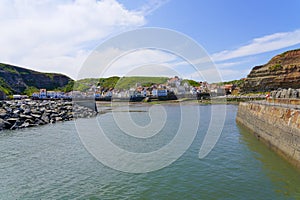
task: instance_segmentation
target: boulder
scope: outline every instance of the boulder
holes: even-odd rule
[[[299,94],[297,90],[295,89],[292,91],[291,98],[298,98],[299,96]]]
[[[281,91],[277,91],[276,96],[276,98],[280,98],[281,96]]]
[[[41,116],[40,114],[31,114],[31,116],[38,119],[42,117]]]
[[[43,116],[42,114],[41,118],[45,123],[49,123],[50,122],[49,118],[49,114],[45,113],[43,113]]]
[[[0,130],[3,130],[5,128],[5,124],[4,120],[0,118]]]

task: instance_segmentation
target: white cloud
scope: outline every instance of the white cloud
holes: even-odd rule
[[[234,50],[226,50],[212,55],[212,59],[216,62],[217,61],[222,61],[237,58],[253,55],[268,52],[295,45],[300,43],[300,29],[290,32],[275,33],[270,35],[268,35],[258,38],[253,39],[250,43],[244,46],[242,46]]]
[[[113,75],[124,76],[134,75],[145,76],[163,76],[169,73],[170,74],[175,75],[170,71],[175,71],[174,67],[171,63],[178,59],[175,55],[160,50],[150,49],[139,49],[132,51],[126,52],[122,50],[114,48],[109,48],[100,52],[96,51],[92,53],[84,64],[77,78],[80,79],[86,77],[108,77]]]
[[[150,14],[157,9],[168,2],[170,1],[168,0],[149,0],[148,3],[143,6],[139,11],[140,12],[141,12],[147,15]]]
[[[63,1],[57,0],[2,0],[0,3],[0,25],[2,28],[0,32],[0,62],[10,63],[31,68],[36,70],[62,72],[75,78],[80,66],[90,51],[104,39],[110,35],[121,31],[141,26],[145,24],[145,13],[128,10],[115,0],[105,0],[101,1],[91,0],[67,0]]]
[[[237,66],[242,64],[248,61],[237,61],[235,62],[226,62],[216,63],[214,64],[218,67],[217,68],[221,69],[222,68],[226,68],[234,66]]]
[[[242,70],[226,69],[219,69],[209,68],[211,69],[206,69],[199,72],[194,72],[185,77],[187,78],[191,78],[195,80],[202,81],[207,81],[210,83],[214,83],[218,82],[234,80],[238,78],[236,77],[245,77],[249,72],[249,70],[247,69]]]

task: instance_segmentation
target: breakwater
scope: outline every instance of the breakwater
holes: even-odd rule
[[[17,129],[36,126],[41,125],[63,121],[69,121],[75,118],[93,117],[97,114],[96,110],[91,108],[87,105],[81,102],[76,102],[60,100],[31,100],[20,100],[4,101],[0,102],[0,130],[7,129]]]
[[[278,99],[274,100],[271,99],[267,101],[247,102],[241,102],[239,106],[236,119],[237,123],[242,125],[246,127],[255,134],[258,139],[262,141],[266,144],[272,149],[280,155],[285,158],[291,163],[300,169],[300,111],[298,107],[300,100],[294,100],[290,102],[291,100]]]

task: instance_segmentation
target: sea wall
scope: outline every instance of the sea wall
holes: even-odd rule
[[[71,102],[73,101],[55,100],[14,100],[10,101],[0,101],[0,131],[4,129],[19,129],[23,128],[30,127],[63,121],[69,121],[75,118],[80,118],[91,117],[96,116],[97,110],[94,105],[88,102],[83,101]]]
[[[242,125],[249,129],[253,133],[255,134],[258,139],[262,141],[272,149],[300,169],[300,112],[294,105],[286,104],[278,104],[278,99],[276,105],[271,102],[266,101],[256,102],[241,102],[239,105],[238,111],[236,119],[237,123]]]

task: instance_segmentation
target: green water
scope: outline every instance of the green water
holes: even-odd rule
[[[200,129],[191,147],[176,161],[167,167],[157,171],[141,174],[131,174],[117,171],[103,165],[88,153],[81,143],[76,131],[74,122],[66,122],[15,131],[4,131],[0,133],[0,199],[147,199],[300,199],[300,172],[267,148],[247,131],[236,125],[235,118],[238,106],[228,105],[226,122],[220,139],[211,153],[203,159],[198,158],[199,149],[207,129],[210,116],[211,106],[185,105],[200,109]],[[160,148],[173,137],[172,132],[178,125],[178,117],[174,114],[169,117],[164,129],[165,134],[158,135],[156,139],[144,141],[132,140],[127,136],[123,136],[115,124],[111,112],[98,116],[99,123],[109,134],[111,140],[123,148],[130,148],[140,150],[150,146],[147,151],[153,148]],[[138,123],[145,124],[150,120],[146,112],[132,112],[132,117],[137,119]],[[171,113],[179,112],[177,106],[165,105],[165,109]],[[140,106],[134,106],[133,110],[145,110]],[[152,141],[156,145],[149,145]]]

